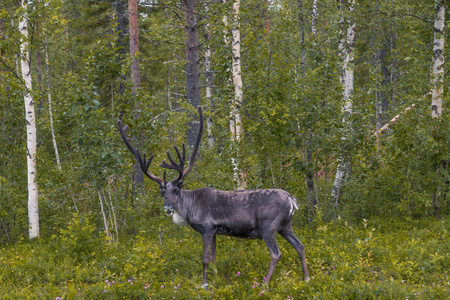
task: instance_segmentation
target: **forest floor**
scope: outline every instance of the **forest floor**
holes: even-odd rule
[[[201,260],[202,248],[200,235],[189,228],[172,225],[170,218],[157,217],[150,221],[147,230],[131,237],[121,237],[118,243],[113,243],[102,233],[97,233],[89,219],[75,216],[66,228],[59,230],[57,234],[31,243],[24,239],[20,242],[0,248],[0,299],[7,299],[450,299],[450,238],[449,234],[450,218],[428,218],[417,220],[400,218],[353,221],[340,220],[332,223],[317,221],[305,226],[294,224],[294,229],[299,238],[306,246],[308,265],[311,280],[304,283],[299,259],[293,248],[281,238],[277,239],[283,255],[272,278],[270,286],[263,291],[261,283],[269,265],[270,258],[263,241],[235,239],[221,236],[217,237],[217,260],[215,265],[211,264],[209,290],[205,291],[201,286],[202,265]]]

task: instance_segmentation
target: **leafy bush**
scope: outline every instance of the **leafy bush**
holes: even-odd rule
[[[423,105],[407,115],[402,117],[402,121],[395,124],[392,133],[382,137],[383,148],[382,152],[375,147],[374,140],[368,142],[360,154],[354,157],[354,175],[346,185],[343,199],[346,203],[345,209],[353,215],[364,218],[373,215],[404,215],[420,217],[420,216],[449,214],[450,208],[450,119],[448,115],[438,119],[431,119],[428,114],[428,106]]]
[[[97,232],[95,226],[90,223],[91,215],[81,215],[77,213],[73,213],[72,219],[70,220],[66,229],[60,229],[58,235],[53,235],[52,238],[55,243],[55,247],[60,249],[66,253],[72,258],[76,259],[78,261],[88,260],[95,257],[102,252],[102,247],[107,239],[105,235]]]

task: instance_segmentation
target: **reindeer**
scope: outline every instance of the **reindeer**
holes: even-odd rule
[[[263,283],[268,285],[281,255],[276,239],[277,232],[292,245],[299,255],[305,280],[309,280],[306,262],[304,245],[298,240],[292,228],[292,217],[298,206],[295,198],[285,191],[280,189],[265,189],[234,191],[223,191],[208,187],[191,190],[183,190],[183,180],[193,167],[203,132],[203,117],[201,107],[198,106],[200,125],[199,130],[188,165],[185,170],[185,145],[182,143],[182,156],[176,145],[174,147],[180,163],[175,162],[167,150],[167,154],[170,164],[164,161],[159,165],[166,169],[171,169],[178,172],[178,176],[171,181],[166,181],[166,170],[162,179],[147,171],[153,159],[153,153],[147,161],[145,152],[142,157],[139,151],[133,147],[125,133],[126,125],[124,129],[121,120],[118,121],[119,130],[125,143],[146,176],[159,184],[161,194],[164,198],[164,209],[167,215],[172,215],[174,223],[180,225],[188,225],[201,234],[203,245],[203,285],[206,290],[208,286],[207,272],[209,261],[215,262],[216,254],[216,235],[224,235],[238,238],[257,239],[263,239],[270,253],[271,260],[267,274]]]

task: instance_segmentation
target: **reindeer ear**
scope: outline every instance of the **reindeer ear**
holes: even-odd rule
[[[181,189],[183,186],[183,178],[177,182],[176,185],[178,187]]]

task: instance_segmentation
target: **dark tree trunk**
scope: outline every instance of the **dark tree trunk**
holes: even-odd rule
[[[126,32],[126,23],[127,19],[125,13],[125,6],[126,0],[116,0],[114,4],[115,11],[117,16],[117,20],[118,40],[118,45],[122,47],[119,51],[119,53],[124,54],[125,54],[125,43],[124,39]]]
[[[138,0],[128,0],[129,18],[129,32],[130,54],[132,60],[131,71],[131,80],[133,84],[133,92],[137,95],[139,91],[140,87],[140,81],[139,60],[138,56],[139,52],[139,36],[138,29],[139,31],[138,18]],[[143,184],[144,180],[144,176],[142,170],[138,164],[134,165],[135,171],[133,178],[133,184],[134,190],[136,190],[138,194],[143,194],[144,192]],[[133,137],[138,147],[142,149],[143,143],[140,135],[137,137]],[[137,112],[139,109],[139,104],[136,104],[136,111],[135,118],[139,118],[139,114]]]
[[[214,88],[214,74],[212,71],[212,50],[210,46],[212,37],[212,32],[211,28],[210,21],[207,21],[206,28],[205,38],[207,42],[205,53],[205,67],[206,87],[206,91],[205,95],[206,101],[208,108],[209,115],[206,120],[207,126],[208,140],[208,144],[209,148],[213,148],[215,144],[215,139],[212,134],[213,124],[212,115],[214,108],[214,102],[213,98]],[[211,14],[210,12],[209,3],[205,3],[205,12],[208,19],[209,19]]]
[[[392,33],[385,37],[385,41],[381,49],[376,52],[376,64],[378,63],[382,78],[379,87],[377,83],[376,97],[377,101],[376,114],[377,118],[376,123],[377,130],[388,122],[386,112],[390,106],[394,105],[395,96],[393,87],[395,78],[396,65],[393,57],[396,46],[396,38],[394,33]],[[375,68],[379,67],[375,64]]]
[[[198,55],[199,47],[197,33],[198,28],[196,10],[196,0],[184,0],[185,15],[186,55],[186,79],[187,83],[186,87],[187,91],[187,100],[193,107],[197,107],[200,103],[199,69],[198,62]],[[193,147],[196,138],[198,134],[199,124],[197,121],[192,121],[188,124],[189,129],[188,134],[188,143],[189,147]]]
[[[114,3],[115,5],[115,9],[117,17],[117,22],[118,22],[117,26],[118,34],[118,41],[117,41],[119,48],[118,52],[120,55],[119,57],[121,65],[123,61],[126,53],[126,47],[124,38],[126,33],[126,25],[125,6],[126,0],[118,0]],[[122,95],[124,92],[125,87],[123,83],[120,83],[118,92]],[[125,80],[125,78],[121,79]]]
[[[0,41],[3,41],[4,39],[4,23],[3,19],[0,18]],[[4,116],[3,118],[0,118],[0,129],[4,129],[5,120]],[[3,78],[4,74],[4,71],[3,66],[0,66],[0,78]],[[4,60],[3,59],[4,53],[4,49],[2,48],[0,48],[0,59]],[[2,80],[1,82],[0,80],[0,88],[7,88]],[[6,102],[5,100],[4,107],[1,109],[6,109]],[[1,10],[1,5],[0,8]]]
[[[41,116],[43,108],[44,100],[44,96],[42,92],[42,57],[41,53],[42,53],[40,45],[41,32],[40,28],[41,28],[40,18],[38,17],[35,22],[35,28],[37,40],[36,47],[36,58],[38,91],[39,94],[38,99],[39,99],[37,112],[38,116]],[[36,0],[36,4],[39,10],[39,0]]]
[[[139,35],[138,28],[139,30],[138,21],[138,0],[128,0],[129,16],[129,30],[130,50],[130,54],[132,59],[131,72],[131,79],[133,84],[134,90],[137,93],[140,88],[140,83],[139,60],[138,56],[139,50]]]
[[[307,186],[306,196],[309,208],[308,211],[308,221],[311,221],[311,214],[314,218],[317,202],[314,193],[315,190],[314,185],[314,174],[313,169],[311,144],[312,136],[312,131],[310,128],[307,130],[306,143],[306,157],[307,161],[306,176],[306,188]],[[306,54],[304,49],[305,39],[305,25],[303,13],[303,0],[298,0],[299,8],[300,12],[299,16],[301,29],[300,42],[302,46],[301,57],[301,76],[303,79],[306,75]]]

